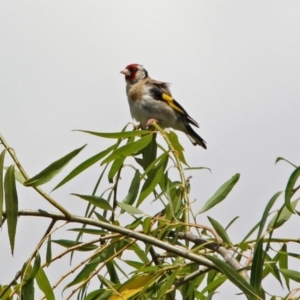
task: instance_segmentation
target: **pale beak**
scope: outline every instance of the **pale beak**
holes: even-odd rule
[[[130,76],[131,74],[129,70],[127,69],[125,69],[120,72],[120,73],[126,76]]]

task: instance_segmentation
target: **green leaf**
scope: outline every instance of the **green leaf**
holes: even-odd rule
[[[151,142],[152,137],[151,135],[147,135],[145,136],[144,136],[138,140],[133,142],[129,142],[125,145],[119,148],[112,153],[112,154],[102,161],[101,165],[108,163],[118,158],[122,157],[126,157],[134,154],[138,152],[144,148]]]
[[[52,163],[47,167],[39,173],[30,179],[24,182],[25,187],[26,186],[38,186],[44,184],[48,182],[54,177],[72,160],[86,145],[85,145],[80,148],[76,149],[58,160]]]
[[[239,218],[239,216],[235,216],[237,217],[233,218],[225,228],[225,230],[228,230],[231,225]]]
[[[66,248],[70,248],[79,245],[83,244],[85,243],[78,242],[71,240],[52,240],[52,242],[57,244]],[[82,247],[76,248],[76,251],[90,251],[94,250],[98,248],[98,246],[91,244],[87,244],[89,245],[83,245]]]
[[[132,206],[121,202],[118,202],[118,204],[122,209],[130,214],[144,214],[144,212],[135,207]]]
[[[34,279],[36,276],[40,268],[41,263],[41,259],[39,253],[37,253],[35,259],[33,267],[30,275],[30,279]]]
[[[125,159],[125,157],[122,157],[115,159],[112,164],[108,174],[108,179],[109,183],[113,183],[113,179],[116,173],[120,171],[123,165],[123,163]]]
[[[34,300],[34,280],[28,280],[30,281],[26,281],[26,283],[22,286],[21,295],[21,299],[32,300]]]
[[[140,183],[140,174],[139,170],[136,170],[130,186],[129,189],[128,193],[124,200],[122,202],[126,204],[132,205],[135,201],[137,197],[139,191]]]
[[[50,246],[52,246],[51,242],[52,244],[51,236],[49,236],[47,240],[47,245],[46,256],[46,260],[47,266],[49,266],[51,262],[52,258],[52,247]]]
[[[278,157],[275,162],[275,164],[280,161],[282,160],[285,161],[290,164],[294,167],[297,168],[297,166],[292,163],[284,158],[280,157]]]
[[[279,260],[279,268],[282,269],[289,269],[288,266],[288,260],[287,245],[288,244],[284,243],[279,253],[280,253]],[[288,277],[283,274],[283,276],[285,280],[287,288],[290,290],[289,279]]]
[[[14,251],[14,249],[15,238],[17,223],[18,211],[18,199],[16,187],[15,176],[14,167],[12,164],[8,169],[6,173],[4,181],[5,197],[6,212],[7,220],[8,232],[12,255]]]
[[[223,241],[224,242],[231,246],[233,245],[227,233],[220,223],[214,219],[208,216],[208,218],[213,227],[216,231]]]
[[[267,227],[268,229],[273,228],[273,229],[281,227],[292,215],[292,212],[285,206],[284,205],[283,209],[278,211],[270,221]],[[291,207],[293,210],[296,206],[299,200],[300,199],[298,199],[291,202]],[[278,214],[280,214],[279,216],[278,218]]]
[[[179,142],[177,134],[173,131],[170,131],[168,134],[169,139],[175,150],[177,151],[179,160],[184,164],[188,166],[187,162],[186,161],[183,153],[184,149],[180,143]]]
[[[37,275],[35,279],[37,283],[38,286],[43,293],[47,300],[55,300],[55,296],[54,295],[53,290],[47,277],[43,269],[43,268],[40,267],[38,271]]]
[[[256,293],[259,294],[261,290],[262,276],[264,264],[264,257],[263,244],[263,240],[259,239],[256,244],[251,269],[251,275],[250,282],[251,286],[255,289]]]
[[[203,207],[198,213],[199,214],[204,212],[215,206],[217,204],[224,200],[233,188],[239,179],[240,178],[240,174],[235,174],[232,178],[223,184],[216,192],[205,204]]]
[[[294,212],[294,207],[291,206],[291,199],[294,193],[294,187],[300,175],[300,167],[297,167],[291,175],[288,181],[285,192],[285,204],[288,210],[290,210],[293,214]]]
[[[78,175],[97,162],[109,153],[115,149],[117,145],[115,143],[114,145],[99,153],[91,157],[83,162],[75,168],[61,181],[56,185],[52,191],[53,191],[60,187]]]
[[[142,155],[143,159],[142,160],[143,168],[144,170],[148,168],[151,163],[156,159],[157,153],[157,145],[156,138],[157,134],[155,132],[152,136],[151,142],[143,149],[142,150]]]
[[[300,282],[300,272],[294,270],[288,269],[279,269],[280,272],[285,276],[297,282]]]
[[[275,202],[281,194],[283,192],[277,192],[270,200],[267,205],[264,211],[263,215],[259,224],[259,228],[257,236],[257,239],[260,239],[266,223],[267,219],[269,215],[269,213]]]
[[[170,276],[168,276],[166,281],[161,287],[159,290],[159,293],[157,297],[159,299],[163,299],[163,297],[166,293],[169,288],[175,283],[176,279],[176,277],[181,270],[182,269],[178,267],[175,271],[172,272]]]
[[[95,229],[85,228],[71,228],[73,229],[68,229],[68,231],[80,232],[83,233],[95,235],[100,235],[100,236],[108,234],[108,232],[104,230]]]
[[[154,188],[160,183],[162,176],[163,178],[165,168],[166,168],[168,160],[168,156],[162,156],[162,158],[159,162],[148,174],[148,176],[143,185],[139,198],[137,202],[137,206],[139,206],[143,201],[150,193],[154,191]]]
[[[216,257],[211,255],[203,254],[204,258],[205,257],[216,265],[216,267],[220,269],[225,276],[237,287],[243,292],[247,295],[251,295],[258,296],[255,291],[249,283],[235,270],[231,267],[225,262]]]
[[[91,273],[91,272],[95,271],[96,267],[98,266],[100,262],[99,260],[97,261],[93,260],[95,261],[90,262],[87,264],[85,264],[83,268],[74,279],[73,281],[72,281],[68,284],[66,286],[64,289],[64,290],[83,281],[88,278],[88,277]]]
[[[94,135],[100,137],[108,138],[123,139],[131,137],[141,136],[147,134],[151,133],[151,131],[143,130],[137,130],[121,132],[105,133],[96,132],[83,130],[74,130],[77,131],[82,132]]]
[[[0,155],[0,229],[2,225],[2,223],[3,208],[4,198],[4,190],[3,177],[3,173],[4,161],[6,149],[5,150],[4,149]]]
[[[209,170],[211,173],[211,169],[206,167],[186,167],[188,168],[184,168],[184,170],[203,170],[201,169],[205,170]]]
[[[85,195],[75,194],[71,194],[80,198],[87,201],[93,205],[100,208],[104,210],[108,210],[112,211],[113,210],[111,206],[108,202],[108,201],[102,198],[97,196]]]

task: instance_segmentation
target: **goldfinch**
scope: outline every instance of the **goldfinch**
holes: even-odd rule
[[[206,149],[206,143],[193,129],[190,125],[191,124],[199,128],[199,124],[192,118],[189,115],[183,107],[172,97],[168,83],[155,80],[149,77],[148,73],[141,64],[129,64],[121,73],[125,75],[126,85],[126,91],[132,118],[139,122],[142,128],[146,128],[153,120],[158,122],[162,128],[172,128],[184,132],[189,138],[194,145],[199,145]]]

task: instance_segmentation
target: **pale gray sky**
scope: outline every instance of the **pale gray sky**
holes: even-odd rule
[[[186,157],[191,166],[205,166],[212,169],[212,174],[207,171],[192,172],[192,198],[196,198],[195,210],[199,209],[217,188],[237,172],[241,173],[241,179],[230,196],[225,202],[198,219],[199,223],[208,224],[207,215],[216,219],[225,227],[236,215],[241,217],[229,231],[229,235],[238,242],[260,218],[263,208],[275,192],[284,189],[288,176],[293,171],[290,166],[282,162],[275,166],[275,159],[280,155],[299,165],[300,133],[299,119],[300,107],[300,1],[201,1],[197,0],[183,1],[174,0],[164,1],[115,1],[9,1],[0,1],[0,131],[15,150],[28,173],[32,176],[53,161],[87,142],[89,147],[68,169],[107,146],[111,142],[70,131],[74,129],[84,129],[96,131],[120,131],[131,119],[125,93],[124,77],[118,72],[131,63],[142,63],[153,78],[172,83],[171,89],[174,97],[202,127],[197,132],[207,141],[208,151],[192,146],[184,134],[179,134],[186,151]],[[0,269],[5,269],[7,273],[0,272],[1,283],[14,275],[20,265],[33,250],[31,242],[24,239],[39,239],[48,223],[38,228],[29,225],[27,219],[19,219],[18,238],[16,242],[15,258],[11,259],[5,228],[0,235]],[[57,201],[71,208],[74,213],[83,214],[84,204],[70,196],[70,192],[90,193],[96,180],[90,173],[82,176],[53,194]],[[19,187],[21,208],[50,208],[30,191]],[[238,290],[229,285],[214,299],[231,299]],[[293,223],[285,228],[287,236],[298,221],[295,217]],[[45,185],[45,191],[50,191],[55,183]],[[93,169],[97,175],[98,166]]]

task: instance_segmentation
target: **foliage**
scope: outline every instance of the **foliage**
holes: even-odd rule
[[[211,209],[227,197],[241,176],[236,174],[226,181],[204,205],[197,214],[191,208],[191,201],[189,196],[190,184],[189,179],[185,177],[185,167],[189,167],[184,156],[183,148],[174,132],[164,132],[155,122],[153,130],[127,130],[127,126],[119,133],[102,133],[83,131],[99,138],[108,138],[114,141],[112,145],[84,161],[66,175],[53,189],[58,189],[95,164],[101,162],[100,174],[93,192],[89,195],[72,194],[88,204],[84,216],[73,215],[39,186],[53,179],[85,146],[74,150],[54,162],[30,179],[26,173],[13,150],[1,136],[1,143],[4,149],[0,155],[0,224],[7,223],[9,241],[12,254],[14,250],[18,217],[30,217],[30,221],[36,221],[35,217],[49,219],[49,225],[32,254],[12,279],[0,285],[0,299],[34,299],[35,290],[39,289],[44,295],[43,299],[55,299],[55,292],[63,279],[68,281],[63,288],[64,300],[73,298],[90,300],[155,299],[171,300],[180,295],[183,300],[201,299],[211,299],[224,283],[230,281],[246,299],[295,299],[299,290],[290,288],[292,282],[300,282],[300,272],[290,269],[290,259],[299,259],[300,253],[290,253],[290,244],[299,243],[298,239],[274,238],[274,233],[294,214],[299,214],[295,207],[300,199],[295,197],[298,190],[297,181],[300,174],[300,167],[293,165],[294,170],[288,180],[283,202],[278,210],[272,212],[274,205],[279,203],[281,192],[277,192],[269,201],[260,220],[240,242],[234,244],[227,231],[237,218],[233,219],[225,229],[217,220],[210,218],[211,227],[197,224],[196,216]],[[56,213],[37,210],[19,210],[18,205],[17,180],[23,187],[34,189],[46,201],[57,209]],[[81,264],[73,266],[66,272],[58,276],[57,282],[50,282],[46,272],[48,266],[58,263],[59,259],[70,255],[72,261],[73,254],[80,252],[84,258]],[[124,200],[119,199],[118,190],[122,173],[126,169],[133,169],[132,176],[127,188],[128,192]],[[288,294],[284,296],[277,296],[271,291],[266,291],[263,286],[264,281],[270,277],[274,279],[284,288],[288,289]],[[61,220],[74,225],[71,230],[77,233],[76,239],[54,239],[55,233],[62,230]],[[150,206],[154,203],[159,210],[154,213],[144,211],[144,207]],[[65,249],[59,254],[53,254],[53,245],[59,245]],[[46,255],[43,262],[40,256],[41,249],[46,249]],[[3,163],[11,158],[14,162],[6,168]],[[157,134],[163,137],[162,144],[157,144]],[[110,185],[107,190],[106,176]],[[202,171],[204,167],[194,168]],[[279,157],[277,161],[286,160]]]

